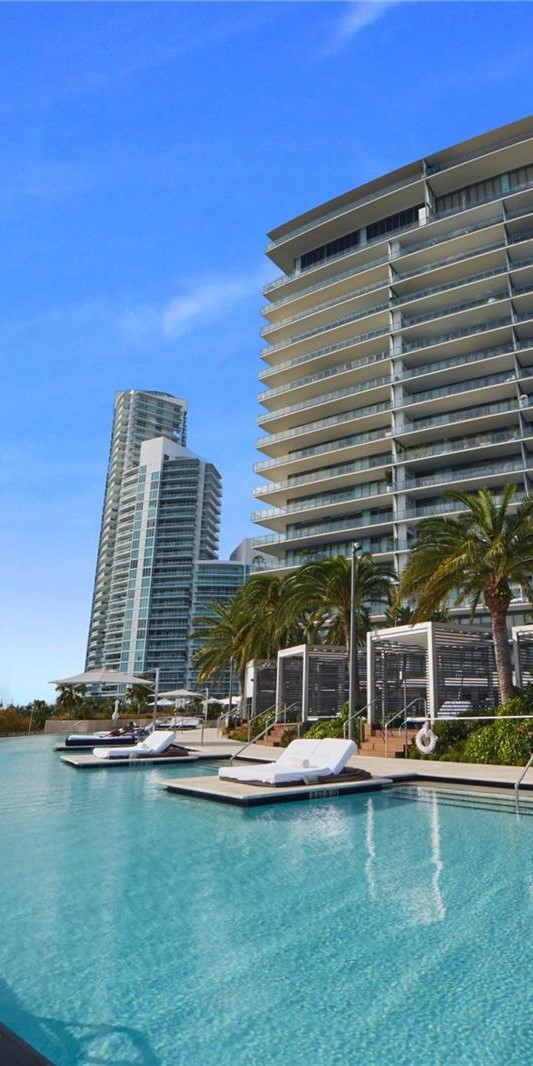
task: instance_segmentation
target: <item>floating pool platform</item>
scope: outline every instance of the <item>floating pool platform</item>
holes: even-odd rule
[[[107,769],[115,767],[132,767],[141,768],[146,765],[161,765],[190,763],[201,761],[218,761],[230,758],[232,752],[227,750],[221,751],[219,747],[206,745],[204,749],[197,749],[191,748],[188,755],[169,755],[132,757],[103,759],[92,754],[92,752],[75,750],[71,753],[60,755],[61,761],[77,769]]]
[[[171,764],[197,762],[199,758],[195,753],[185,756],[151,756],[115,758],[105,759],[97,757],[90,753],[71,754],[73,755],[61,755],[61,761],[77,769],[100,768],[108,769],[114,767],[130,767],[141,768],[147,765],[166,765]]]
[[[241,807],[248,807],[281,803],[337,797],[348,794],[381,790],[394,784],[392,778],[380,777],[357,779],[347,777],[346,781],[337,779],[329,782],[325,779],[314,783],[277,786],[267,785],[253,785],[221,778],[214,775],[204,777],[186,778],[162,782],[168,792]]]

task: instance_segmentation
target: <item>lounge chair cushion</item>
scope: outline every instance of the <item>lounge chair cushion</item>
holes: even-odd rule
[[[104,759],[135,758],[145,756],[155,756],[163,754],[174,741],[174,731],[155,731],[138,744],[131,746],[94,748],[93,753],[96,757]]]
[[[351,755],[358,749],[353,741],[336,740],[332,739],[320,741],[293,741],[276,762],[244,767],[223,767],[219,769],[219,778],[251,783],[266,784],[302,783],[340,773]]]

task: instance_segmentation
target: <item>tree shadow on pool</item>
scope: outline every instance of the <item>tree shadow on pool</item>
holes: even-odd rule
[[[22,1004],[6,982],[0,978],[0,1017],[13,1031],[57,1066],[61,1064],[68,1066],[161,1066],[161,1061],[151,1047],[144,1033],[132,1025],[120,1024],[81,1024],[76,1021],[69,1022],[61,1019],[33,1014]]]

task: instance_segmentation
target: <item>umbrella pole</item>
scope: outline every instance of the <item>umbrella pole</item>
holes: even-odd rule
[[[159,690],[159,686],[160,668],[156,666],[155,670],[154,693],[154,704],[152,724],[152,730],[155,731],[156,727],[157,710]]]

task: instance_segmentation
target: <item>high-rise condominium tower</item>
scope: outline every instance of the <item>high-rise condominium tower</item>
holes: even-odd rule
[[[350,554],[353,541],[401,569],[422,517],[461,510],[444,495],[448,487],[469,491],[488,486],[497,497],[506,483],[515,483],[517,501],[533,484],[533,118],[528,118],[426,157],[315,208],[271,232],[268,256],[284,273],[266,287],[264,359],[260,449],[264,456],[255,469],[267,482],[256,489],[256,496],[269,507],[253,517],[273,532],[254,542],[277,556],[280,568],[291,568],[317,556]],[[524,608],[518,600],[513,605],[515,622]]]
[[[117,394],[86,662],[87,668],[110,667],[139,673],[159,667],[162,689],[190,684],[193,676],[190,640],[198,566],[217,557],[222,480],[215,467],[194,455],[185,446],[186,402],[162,393],[131,391]]]

